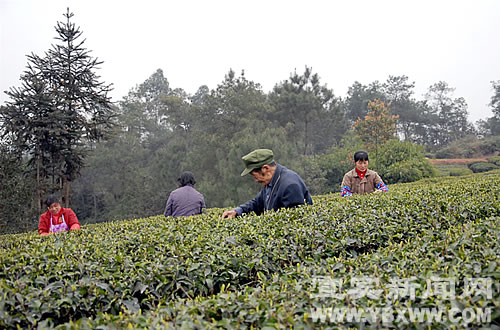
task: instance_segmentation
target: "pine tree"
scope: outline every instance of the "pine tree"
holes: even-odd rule
[[[58,45],[54,45],[46,54],[45,62],[46,76],[50,83],[53,93],[58,99],[65,129],[61,133],[64,138],[61,150],[61,160],[63,165],[61,169],[60,177],[65,190],[66,204],[69,204],[70,182],[79,175],[85,155],[84,141],[94,141],[103,138],[111,125],[111,120],[113,113],[110,100],[106,94],[111,90],[111,86],[98,81],[99,77],[94,71],[102,62],[90,56],[90,51],[83,47],[85,39],[81,40],[82,32],[71,20],[74,15],[68,9],[64,16],[67,22],[58,22],[55,28],[58,35],[56,39],[62,42]]]
[[[55,181],[54,176],[49,174],[54,172],[54,166],[57,162],[54,158],[58,157],[59,151],[57,147],[61,128],[55,100],[50,93],[48,86],[41,78],[39,70],[35,68],[37,64],[31,55],[28,68],[21,77],[22,84],[20,88],[12,88],[5,93],[11,98],[2,109],[1,115],[4,132],[3,136],[9,138],[18,152],[27,156],[29,168],[36,183],[36,203],[40,212],[41,200],[45,193],[55,189],[50,184],[50,178]]]
[[[492,109],[493,115],[492,117],[487,119],[487,120],[491,135],[496,136],[500,135],[500,80],[496,81],[491,81],[494,92],[493,96],[492,94],[490,105]]]
[[[1,115],[5,134],[13,136],[16,146],[29,155],[29,163],[36,174],[39,206],[42,194],[64,188],[65,202],[69,206],[70,182],[78,176],[83,165],[87,149],[86,142],[98,140],[105,137],[112,126],[113,108],[108,96],[111,86],[98,81],[100,77],[93,71],[102,63],[89,55],[90,51],[83,47],[85,40],[80,41],[83,32],[70,21],[73,16],[68,7],[64,22],[57,22],[55,29],[58,35],[56,39],[62,43],[53,46],[43,57],[33,54],[28,57],[28,68],[21,78],[22,84],[21,88],[12,88],[7,93],[11,100],[7,104]]]

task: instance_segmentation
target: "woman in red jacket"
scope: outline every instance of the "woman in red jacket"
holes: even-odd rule
[[[60,199],[55,196],[51,195],[46,199],[45,203],[48,209],[48,211],[44,213],[40,216],[38,231],[40,235],[47,235],[52,233],[56,233],[61,231],[78,230],[80,229],[80,225],[75,213],[69,208],[62,208]]]

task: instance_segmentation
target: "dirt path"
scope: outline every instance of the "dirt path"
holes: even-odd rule
[[[448,164],[461,164],[466,165],[472,162],[479,161],[487,161],[487,159],[485,158],[463,158],[461,159],[429,159],[427,160],[433,164],[433,165]]]

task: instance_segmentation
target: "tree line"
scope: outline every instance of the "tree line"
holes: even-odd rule
[[[30,230],[36,227],[44,196],[54,192],[62,193],[66,205],[74,209],[82,223],[105,221],[161,214],[170,191],[176,188],[176,180],[181,171],[190,170],[196,175],[198,190],[204,194],[208,207],[229,207],[253,197],[259,188],[249,179],[240,177],[242,166],[241,156],[256,148],[268,148],[274,150],[277,161],[298,172],[305,180],[313,195],[338,191],[343,174],[352,167],[352,153],[362,147],[371,153],[371,166],[377,169],[387,183],[406,182],[433,175],[432,166],[424,160],[425,155],[436,152],[463,138],[474,136],[484,140],[497,138],[500,130],[500,81],[493,82],[494,92],[491,101],[494,116],[473,125],[468,119],[468,107],[463,97],[454,97],[454,89],[442,81],[432,84],[421,101],[414,96],[414,83],[406,76],[389,76],[385,82],[376,81],[366,85],[356,82],[349,88],[346,97],[337,96],[310,67],[292,73],[266,93],[259,84],[231,70],[213,90],[203,85],[192,95],[170,85],[162,70],[158,69],[145,81],[132,88],[122,100],[113,104],[108,96],[112,86],[101,81],[96,71],[102,63],[90,55],[83,45],[82,32],[71,20],[74,15],[67,10],[65,22],[57,22],[56,29],[58,41],[44,56],[29,54],[27,69],[21,76],[21,87],[8,90],[9,101],[0,107],[1,133],[2,200],[0,233]],[[488,144],[488,152],[498,152],[497,139]]]

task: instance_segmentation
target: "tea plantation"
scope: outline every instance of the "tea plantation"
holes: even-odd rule
[[[188,218],[166,218],[162,216],[85,226],[79,231],[41,237],[35,232],[0,236],[0,328],[127,328],[296,328],[300,329],[353,328],[500,328],[500,198],[500,170],[462,177],[444,177],[390,186],[390,193],[341,198],[339,193],[314,197],[315,205],[234,219],[220,219],[221,209],[210,209],[207,214]]]

